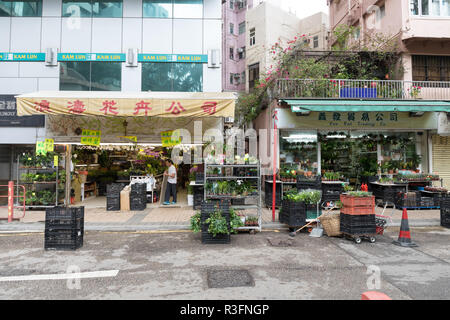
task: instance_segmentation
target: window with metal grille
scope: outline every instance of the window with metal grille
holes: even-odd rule
[[[229,49],[229,54],[230,60],[234,60],[234,49],[235,48],[231,47]]]
[[[234,34],[234,24],[232,23],[230,23],[230,34]]]
[[[434,56],[416,55],[412,55],[412,61],[413,81],[450,81],[450,56]]]

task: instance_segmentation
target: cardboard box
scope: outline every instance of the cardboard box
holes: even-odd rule
[[[130,188],[131,187],[127,186],[120,192],[120,207],[121,211],[129,211],[130,209]]]

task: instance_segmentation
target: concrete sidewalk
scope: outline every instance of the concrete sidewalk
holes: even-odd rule
[[[85,231],[123,231],[156,230],[189,230],[190,218],[196,212],[192,207],[184,206],[180,208],[168,208],[160,207],[159,204],[148,204],[147,209],[143,211],[129,211],[125,212],[117,211],[108,211],[104,208],[99,207],[89,208],[85,208]],[[28,211],[23,219],[9,223],[4,220],[0,220],[0,232],[43,232],[45,227],[45,211]],[[409,225],[412,227],[440,226],[440,210],[408,210]],[[278,209],[276,212],[274,222],[272,219],[272,210],[264,207],[262,211],[263,229],[286,229],[287,225],[278,222]],[[385,210],[384,215],[391,216],[392,222],[388,225],[395,228],[401,225],[402,211],[389,208]],[[0,217],[7,217],[7,213],[5,209],[0,210]],[[376,207],[376,214],[383,214],[383,208]],[[249,213],[256,214],[256,211]]]

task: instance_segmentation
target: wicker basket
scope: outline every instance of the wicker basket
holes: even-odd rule
[[[321,215],[318,219],[319,219],[326,233],[329,237],[343,235],[340,231],[340,213],[325,213]]]

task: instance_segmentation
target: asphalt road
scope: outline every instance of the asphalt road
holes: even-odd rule
[[[202,245],[200,235],[182,231],[170,232],[85,232],[84,247],[76,251],[44,251],[43,246],[43,234],[0,234],[0,299],[159,299],[163,300],[178,299],[235,299],[244,300],[285,299],[331,299],[360,300],[361,293],[372,289],[386,293],[393,299],[450,299],[450,230],[442,228],[416,228],[411,230],[413,239],[420,247],[414,248],[404,248],[393,245],[391,241],[398,238],[398,228],[387,230],[383,236],[377,236],[377,243],[365,241],[358,245],[348,239],[327,237],[313,238],[304,232],[291,239],[285,231],[267,231],[253,235],[246,233],[232,236],[231,245]],[[81,279],[66,279],[72,272],[80,272]]]

